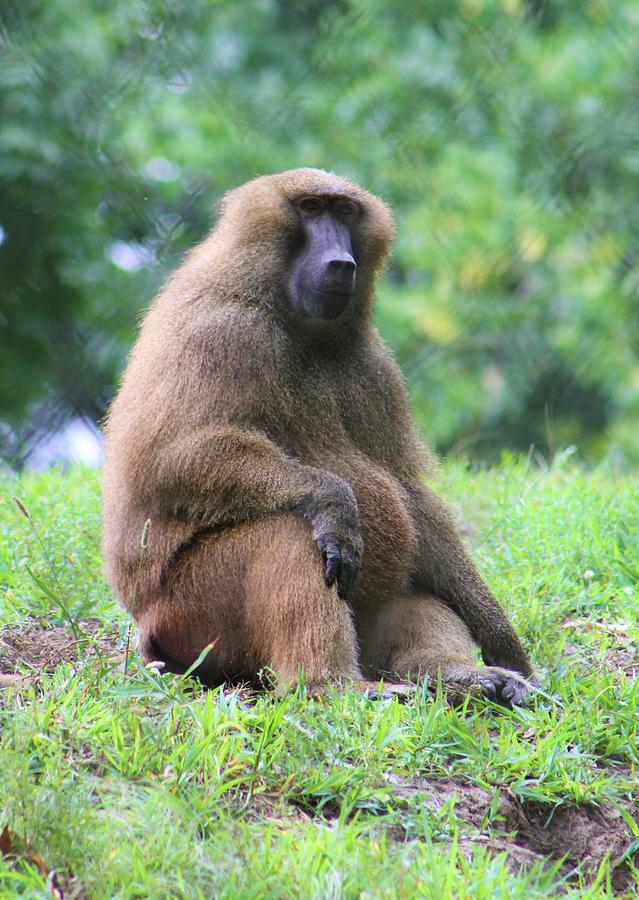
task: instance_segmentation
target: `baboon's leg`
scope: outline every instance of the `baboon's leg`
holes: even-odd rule
[[[458,615],[436,598],[429,595],[409,595],[384,604],[367,620],[357,625],[360,644],[360,659],[363,670],[369,677],[383,676],[411,680],[427,676],[432,684],[437,684],[438,677],[456,693],[461,688],[475,685],[485,693],[501,697],[509,702],[520,703],[529,692],[529,687],[520,675],[498,667],[479,666],[476,660],[475,647],[467,627]]]
[[[356,635],[348,603],[338,597],[336,587],[326,587],[321,556],[312,538],[310,524],[297,515],[281,515],[243,524],[204,538],[179,559],[166,596],[144,612],[139,621],[142,654],[148,659],[164,659],[168,670],[183,671],[194,662],[207,643],[215,643],[198,673],[206,680],[215,681],[237,678],[254,678],[262,668],[269,667],[283,684],[294,683],[302,670],[309,690],[316,693],[330,680],[361,679],[357,659]]]
[[[324,578],[324,566],[319,552],[312,538],[310,525],[298,515],[274,517],[262,525],[263,537],[258,551],[253,554],[245,578],[245,609],[247,637],[263,664],[269,666],[284,685],[294,683],[300,671],[304,672],[305,684],[310,692],[317,693],[331,680],[361,680],[357,657],[356,634],[349,605],[338,597],[336,586],[327,587]]]

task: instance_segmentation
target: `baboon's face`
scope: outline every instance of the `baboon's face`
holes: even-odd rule
[[[311,193],[290,200],[298,219],[303,242],[293,264],[290,283],[291,299],[296,312],[310,318],[326,320],[337,319],[346,309],[354,298],[357,275],[357,262],[354,254],[352,237],[361,213],[359,202],[343,194]]]

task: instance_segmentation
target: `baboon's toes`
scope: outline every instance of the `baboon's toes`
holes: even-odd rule
[[[486,667],[479,670],[477,682],[483,693],[490,697],[501,701],[509,705],[522,705],[534,690],[534,685],[518,674],[498,667]]]
[[[399,702],[405,702],[410,695],[414,693],[416,685],[408,683],[384,683],[369,681],[363,681],[359,683],[362,692],[368,699],[375,700],[389,700],[396,697]]]

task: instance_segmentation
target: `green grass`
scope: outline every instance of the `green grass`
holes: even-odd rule
[[[476,473],[456,464],[444,468],[439,488],[472,527],[469,540],[480,569],[506,607],[546,678],[543,691],[529,708],[507,711],[483,699],[458,710],[420,690],[408,704],[368,701],[351,692],[309,702],[301,688],[282,698],[203,690],[183,680],[144,669],[134,653],[126,677],[90,637],[79,663],[62,665],[27,688],[0,692],[0,829],[9,826],[15,857],[0,858],[0,896],[50,897],[45,877],[32,860],[34,851],[64,878],[67,897],[411,897],[536,898],[566,893],[583,898],[619,895],[620,856],[627,850],[625,889],[630,897],[639,885],[631,860],[639,838],[636,773],[639,756],[639,684],[631,670],[639,655],[639,492],[636,479],[604,468],[589,472],[566,460],[544,471],[521,460],[505,459],[501,468]],[[95,617],[123,643],[127,621],[103,579],[99,549],[99,475],[79,468],[68,473],[0,475],[0,620],[17,629],[36,617],[46,626]],[[541,860],[539,846],[520,835],[516,843],[537,853],[518,856],[503,801],[547,825],[572,808],[615,815],[626,833],[622,847],[610,839],[608,856]],[[45,544],[46,553],[11,498],[15,493],[25,504]],[[487,798],[485,813],[472,817],[465,790]],[[428,786],[446,784],[445,800],[434,804]]]

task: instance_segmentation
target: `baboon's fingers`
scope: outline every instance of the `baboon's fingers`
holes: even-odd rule
[[[341,560],[337,582],[338,584],[338,595],[344,600],[353,586],[357,575],[358,567],[352,557],[346,552],[342,550]]]
[[[356,578],[359,567],[359,559],[357,555],[351,552],[346,544],[341,544],[336,540],[320,538],[318,542],[325,565],[325,582],[329,587],[336,583],[340,598],[345,599],[352,588]]]
[[[325,564],[325,582],[329,587],[333,585],[337,579],[340,566],[341,554],[339,547],[336,543],[327,543],[322,552]]]

